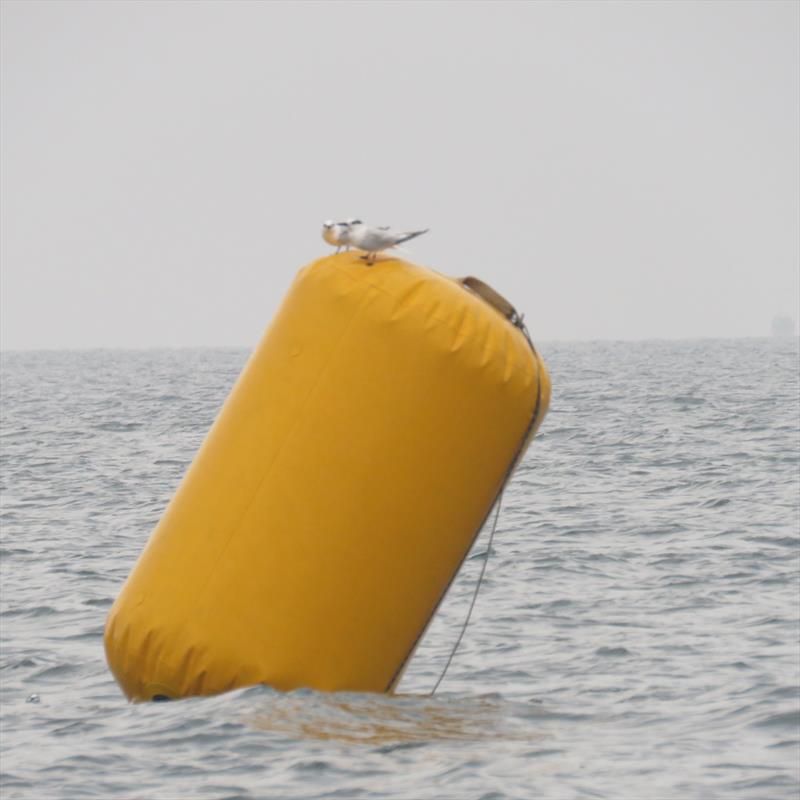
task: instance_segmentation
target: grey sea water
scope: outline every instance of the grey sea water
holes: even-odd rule
[[[797,798],[800,767],[800,408],[797,339],[544,345],[540,348],[553,374],[552,410],[507,490],[486,577],[470,627],[438,694],[428,697],[458,633],[487,546],[483,533],[394,696],[300,692],[282,694],[260,686],[211,698],[147,705],[128,705],[105,666],[102,639],[105,615],[247,357],[243,350],[38,352],[2,354],[2,550],[0,796],[5,799],[345,798],[425,799],[578,798]]]

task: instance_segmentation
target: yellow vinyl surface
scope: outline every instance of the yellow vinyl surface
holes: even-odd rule
[[[238,380],[109,614],[104,643],[110,667],[126,694],[133,700],[211,694],[262,682],[284,691],[298,687],[381,692],[391,690],[480,528],[512,466],[545,415],[551,391],[545,367],[520,330],[493,307],[458,282],[430,270],[385,256],[370,268],[352,252],[317,260],[302,270]]]

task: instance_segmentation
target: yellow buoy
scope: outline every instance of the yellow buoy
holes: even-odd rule
[[[399,260],[383,259],[370,268],[352,252],[317,260],[300,271],[285,300],[242,373],[109,614],[104,640],[110,668],[131,700],[211,694],[262,682],[283,690],[306,687],[324,690],[391,691],[505,482],[547,411],[551,386],[543,363],[514,319],[516,314],[504,299],[476,279],[455,280]]]

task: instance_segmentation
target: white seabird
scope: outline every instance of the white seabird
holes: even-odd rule
[[[370,266],[374,264],[376,254],[381,251],[395,247],[402,243],[428,232],[428,229],[404,232],[393,232],[387,228],[369,228],[361,220],[347,220],[348,230],[346,234],[348,243],[357,248],[366,252],[366,256],[362,256]]]
[[[348,239],[349,229],[349,222],[335,222],[328,220],[323,223],[322,238],[330,245],[337,247],[336,253],[339,253],[344,245],[349,251],[349,243]]]

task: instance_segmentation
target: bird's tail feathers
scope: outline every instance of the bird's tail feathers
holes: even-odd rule
[[[404,233],[401,237],[396,240],[395,244],[400,244],[428,232],[429,229],[422,230]]]

